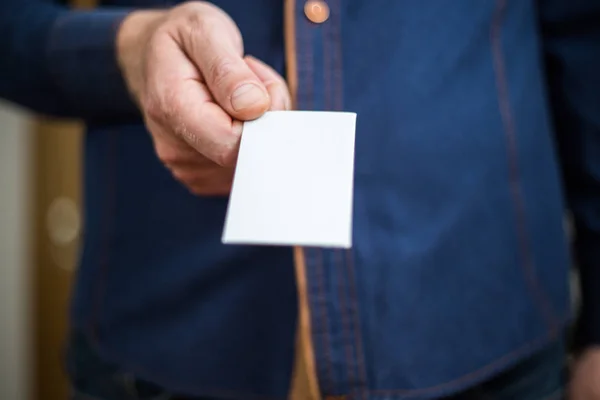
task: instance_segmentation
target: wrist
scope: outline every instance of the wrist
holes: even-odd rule
[[[145,46],[156,27],[160,24],[166,15],[167,11],[157,10],[144,10],[140,11],[135,11],[128,15],[122,22],[117,33],[115,47],[116,45],[116,55],[117,61],[129,90],[135,99],[139,98],[139,93],[141,88],[142,76],[143,54]]]

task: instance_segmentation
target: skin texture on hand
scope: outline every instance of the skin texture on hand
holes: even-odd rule
[[[231,186],[243,121],[255,119],[268,110],[290,109],[291,99],[285,80],[271,68],[259,60],[244,55],[243,42],[238,28],[230,17],[214,5],[203,2],[189,2],[167,11],[135,11],[122,22],[117,38],[117,58],[128,87],[143,114],[146,125],[151,134],[157,156],[176,178],[195,194],[207,196],[228,194]]]
[[[576,361],[573,369],[572,378],[570,383],[569,400],[600,400],[600,346],[588,348]]]

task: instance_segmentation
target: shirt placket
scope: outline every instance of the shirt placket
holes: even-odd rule
[[[314,383],[324,400],[335,400],[366,399],[366,379],[362,362],[362,351],[357,344],[356,328],[358,324],[356,310],[357,305],[352,256],[351,252],[343,250],[328,250],[316,248],[296,249],[296,263],[300,303],[300,330],[305,329],[299,335],[300,340],[310,341],[299,346],[304,353],[303,357],[309,361],[303,364],[313,369]],[[288,0],[288,16],[287,25],[294,25],[294,56],[287,58],[295,63],[292,67],[296,86],[294,92],[296,108],[302,110],[343,110],[343,79],[341,31],[341,0]]]

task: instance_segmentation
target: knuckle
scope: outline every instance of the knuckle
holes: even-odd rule
[[[197,10],[199,5],[198,2],[194,1],[184,1],[173,10],[176,12],[182,12],[184,13],[192,11]]]
[[[196,149],[202,147],[202,143],[201,139],[199,135],[192,131],[183,123],[178,123],[173,126],[175,133],[187,143],[191,146]]]
[[[155,93],[145,96],[142,102],[142,107],[147,118],[160,124],[168,123],[170,125],[175,125],[175,121],[180,113],[181,108],[182,106],[180,97],[175,89],[171,88],[167,88],[162,94]]]
[[[282,83],[277,81],[273,81],[270,85],[267,86],[269,91],[277,93],[284,96],[287,96],[287,87],[283,84]]]
[[[276,80],[272,81],[268,86],[269,91],[276,92],[282,95],[287,97],[288,95],[288,89],[284,82]]]
[[[278,74],[277,73],[275,80],[277,84],[277,85],[281,86],[282,90],[283,90],[286,92],[288,92],[288,85],[286,81]]]
[[[210,3],[206,2],[192,1],[184,1],[176,8],[178,12],[189,13],[201,13],[209,11],[216,9],[216,7]]]
[[[181,161],[180,153],[173,148],[169,146],[164,146],[159,143],[155,145],[155,150],[158,158],[164,165],[169,166],[177,164]]]
[[[162,121],[164,118],[164,112],[161,103],[155,95],[148,95],[143,98],[142,103],[142,107],[145,113],[150,120],[157,121]]]
[[[187,14],[185,19],[185,23],[189,30],[189,38],[205,39],[218,29],[219,22],[215,16],[208,13],[197,10],[195,12],[191,12]]]
[[[222,167],[233,167],[235,164],[237,159],[237,155],[235,151],[231,149],[224,149],[216,152],[214,160],[215,163]]]
[[[193,194],[197,196],[204,196],[206,195],[206,191],[205,188],[200,186],[195,185],[193,186],[188,186],[189,191]]]
[[[171,172],[174,178],[184,184],[188,185],[193,185],[194,181],[194,178],[193,173],[191,173],[185,169],[181,168],[172,168]]]
[[[169,34],[169,22],[163,22],[154,29],[148,36],[147,41],[146,47],[148,52],[152,53],[156,52],[159,48],[158,46],[164,37]]]
[[[175,119],[180,113],[182,107],[181,98],[180,94],[177,88],[172,86],[168,86],[164,91],[162,95],[162,99],[158,101],[160,105],[162,115],[166,120],[171,121]]]
[[[231,186],[222,184],[218,185],[212,184],[193,184],[195,185],[188,186],[189,190],[194,194],[198,196],[225,196],[229,194],[231,190]]]
[[[234,61],[228,58],[222,57],[215,57],[210,64],[208,72],[207,71],[208,78],[213,84],[215,86],[224,89],[228,89],[235,84],[234,79],[236,70],[236,66]]]
[[[197,177],[193,178],[190,178],[186,180],[180,180],[188,189],[192,193],[196,195],[201,196],[207,195],[210,191],[210,186],[204,179],[200,179]]]
[[[233,42],[243,55],[243,43],[241,33],[235,23],[225,11],[216,5],[209,2],[190,1],[182,4],[173,9],[172,14],[173,19],[177,20],[177,24],[184,27],[184,31],[188,34],[188,38],[194,41],[204,42],[208,37],[217,40],[217,43],[222,43],[223,40],[233,40]]]

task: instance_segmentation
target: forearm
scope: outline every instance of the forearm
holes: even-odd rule
[[[129,14],[123,20],[118,31],[116,38],[116,47],[117,61],[127,84],[128,89],[134,99],[138,101],[142,94],[140,93],[144,78],[139,72],[143,70],[144,55],[143,48],[140,43],[148,42],[154,30],[165,18],[167,11],[161,10],[140,10]]]
[[[0,4],[0,50],[4,54],[0,59],[0,96],[37,112],[45,114],[95,120],[110,121],[136,118],[139,114],[128,93],[116,59],[115,43],[117,31],[122,20],[128,14],[128,10],[102,9],[87,11],[73,11],[45,1],[33,0],[2,0]]]

